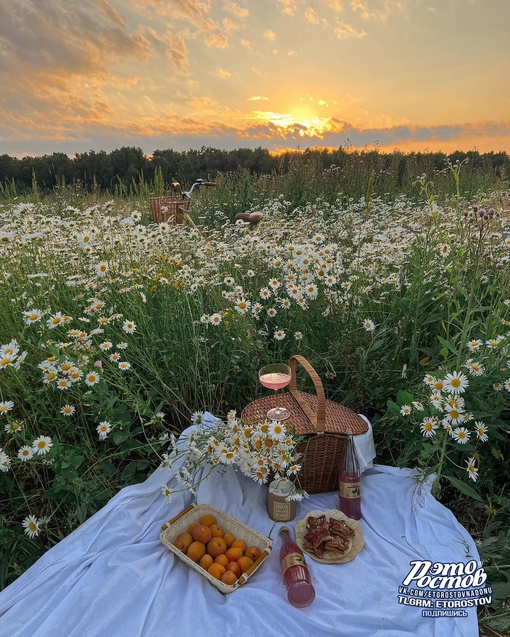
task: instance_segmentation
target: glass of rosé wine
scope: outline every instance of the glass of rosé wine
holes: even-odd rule
[[[266,388],[275,390],[275,392],[289,384],[291,380],[291,370],[288,365],[281,363],[275,363],[263,367],[259,371],[259,382]],[[291,412],[284,407],[274,407],[267,412],[267,419],[280,421],[290,418]]]

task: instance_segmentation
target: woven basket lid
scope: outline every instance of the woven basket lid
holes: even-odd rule
[[[290,410],[291,414],[288,422],[294,427],[298,435],[310,435],[318,433],[331,433],[344,434],[350,429],[354,435],[365,433],[368,429],[368,424],[363,418],[347,407],[326,399],[323,387],[319,377],[308,361],[300,355],[294,355],[288,363],[291,368],[292,376],[288,392],[272,395],[256,400],[245,407],[240,414],[242,419],[253,424],[266,421],[267,410],[277,406],[285,407]],[[296,367],[297,361],[308,372],[314,384],[316,395],[303,392],[297,390]]]

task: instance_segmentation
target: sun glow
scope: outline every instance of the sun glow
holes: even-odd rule
[[[305,137],[314,137],[323,138],[326,133],[335,130],[335,121],[329,117],[322,118],[314,115],[308,109],[302,108],[298,108],[289,113],[284,113],[261,111],[257,111],[252,114],[252,118],[257,120],[261,124],[268,124],[281,130],[283,134],[302,138]]]

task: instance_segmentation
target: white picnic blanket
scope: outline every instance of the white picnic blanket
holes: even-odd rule
[[[274,539],[273,551],[247,583],[226,597],[160,543],[161,525],[188,506],[193,498],[186,492],[176,493],[169,505],[161,491],[162,485],[179,488],[171,470],[158,468],[144,483],[124,488],[106,506],[38,560],[26,573],[0,593],[0,636],[5,637],[238,637],[243,634],[252,637],[309,637],[477,637],[476,606],[438,609],[437,603],[447,603],[441,597],[418,597],[420,589],[415,582],[401,589],[414,561],[436,564],[458,564],[469,569],[479,560],[474,541],[449,511],[432,497],[428,484],[418,484],[410,470],[375,465],[362,475],[363,518],[360,522],[366,545],[352,562],[340,565],[322,564],[308,558],[316,593],[315,603],[302,610],[288,604],[278,557],[278,525],[269,520],[266,505],[267,489],[229,467],[225,472],[214,471],[198,489],[196,502],[211,504]],[[323,493],[298,503],[296,520],[289,524],[290,528],[310,510],[337,508],[337,493]],[[447,610],[464,616],[429,616]],[[454,592],[448,588],[442,591],[450,596]]]

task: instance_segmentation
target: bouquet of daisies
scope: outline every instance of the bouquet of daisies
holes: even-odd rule
[[[169,449],[163,456],[162,466],[174,469],[176,478],[183,488],[195,495],[198,484],[219,466],[231,466],[262,485],[270,479],[280,481],[294,480],[299,487],[300,459],[302,455],[296,448],[305,440],[296,434],[291,424],[277,421],[267,421],[255,425],[246,423],[237,418],[235,411],[229,411],[225,422],[219,418],[209,419],[201,411],[192,415],[192,422],[195,426],[179,438],[171,435]],[[297,488],[287,499],[300,500],[308,495],[302,489]],[[171,500],[172,490],[166,485],[161,488],[168,500]]]

